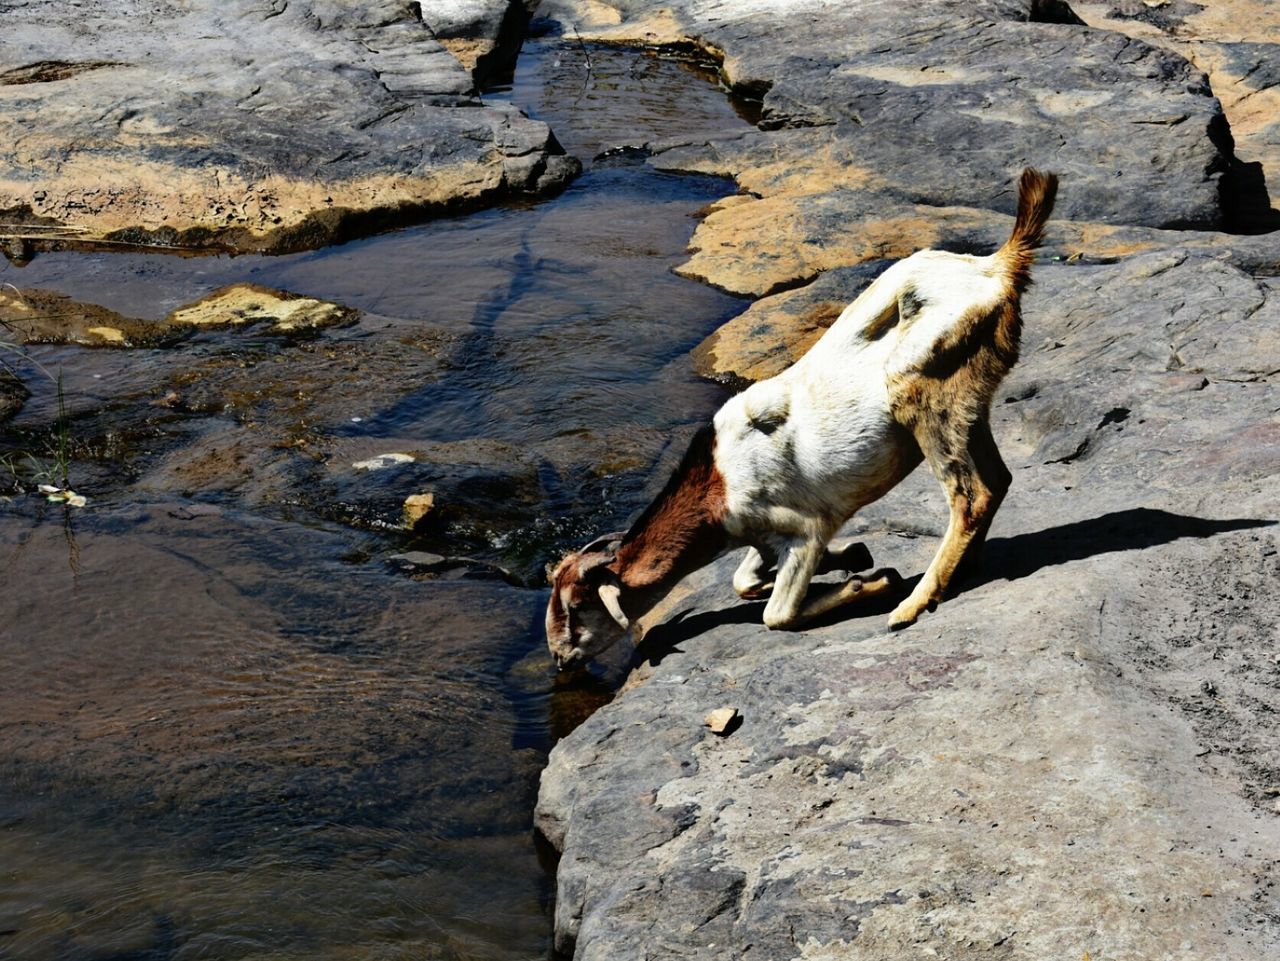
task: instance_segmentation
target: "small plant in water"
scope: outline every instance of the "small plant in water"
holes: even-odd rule
[[[20,488],[22,480],[35,484],[38,492],[45,495],[49,501],[79,507],[86,505],[86,498],[75,493],[70,486],[70,467],[72,443],[63,377],[61,370],[54,376],[11,337],[13,326],[0,318],[0,370],[8,372],[16,377],[18,373],[8,361],[6,355],[19,357],[36,368],[43,376],[56,383],[57,415],[52,439],[46,442],[43,456],[21,449],[0,453],[0,468],[9,474],[14,487]],[[10,288],[21,298],[21,292],[11,284],[4,284]]]

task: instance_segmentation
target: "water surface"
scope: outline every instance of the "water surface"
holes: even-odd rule
[[[57,253],[0,269],[0,283],[52,290],[135,317],[154,318],[230,283],[250,282],[341,302],[364,312],[358,324],[310,338],[276,338],[251,330],[207,332],[167,348],[125,351],[39,346],[21,366],[34,397],[0,436],[0,448],[48,468],[64,409],[72,483],[91,503],[75,512],[21,493],[0,504],[0,747],[0,957],[41,959],[540,958],[548,954],[552,884],[529,827],[538,774],[554,736],[607,694],[601,686],[557,687],[542,646],[538,570],[557,551],[637,511],[656,475],[723,395],[692,375],[686,352],[743,303],[674,275],[700,208],[732,189],[722,181],[666,175],[636,163],[589,162],[610,144],[740,127],[742,121],[719,91],[673,60],[544,39],[527,51],[507,96],[547,121],[588,169],[561,197],[423,225],[313,253],[276,258]],[[403,497],[424,490],[437,494],[439,520],[415,534],[399,526]],[[442,571],[415,568],[393,558],[412,548],[473,559]],[[351,464],[388,450],[412,453],[415,462],[370,473]],[[63,394],[35,372],[33,362],[63,374]],[[35,479],[18,459],[21,486]]]

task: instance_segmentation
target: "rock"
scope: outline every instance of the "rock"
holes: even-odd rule
[[[353,5],[321,0],[296,0],[284,6],[264,0],[210,0],[140,11],[117,0],[69,18],[61,4],[41,0],[7,11],[5,60],[0,77],[0,216],[6,236],[135,244],[280,252],[313,247],[437,214],[519,195],[548,193],[566,184],[579,167],[562,153],[546,125],[527,118],[509,106],[479,102],[469,73],[438,43],[412,3],[389,0]]]
[[[1274,869],[1258,863],[1280,844],[1280,826],[1256,798],[1274,780],[1280,727],[1262,719],[1280,704],[1266,656],[1280,608],[1265,586],[1276,574],[1275,504],[1280,502],[1280,436],[1277,432],[1280,288],[1246,266],[1260,255],[1192,246],[1139,253],[1113,264],[1041,263],[1025,302],[1024,357],[995,399],[993,429],[1016,479],[987,545],[982,574],[908,632],[887,633],[884,608],[852,612],[838,623],[793,634],[768,633],[728,590],[736,556],[686,579],[675,619],[650,627],[639,655],[645,676],[557,745],[543,778],[536,823],[559,850],[556,945],[579,960],[723,956],[744,951],[761,958],[976,957],[998,944],[1005,957],[1029,960],[1062,953],[1062,931],[1080,931],[1068,948],[1075,956],[1175,957],[1192,930],[1198,953],[1262,961],[1280,944]],[[860,514],[853,526],[878,563],[921,572],[935,550],[946,513],[933,478],[921,472]],[[728,699],[754,720],[727,740],[697,738],[686,717]],[[823,274],[809,304],[838,303],[869,280],[870,266]],[[1198,743],[1232,743],[1236,758],[1196,758]],[[1239,660],[1224,664],[1215,653],[1230,626]],[[1010,933],[1007,920],[1035,904],[1035,920]],[[1186,697],[1205,680],[1215,697]]]
[[[0,323],[20,344],[73,343],[94,347],[153,346],[178,338],[180,333],[167,328],[163,324],[127,317],[105,307],[80,302],[60,293],[34,288],[5,287],[0,287]]]
[[[1217,667],[1208,643],[1222,623],[1243,622],[1255,638],[1280,614],[1262,585],[1275,573],[1276,440],[1276,240],[1242,241],[1217,231],[1234,223],[1218,193],[1236,160],[1209,87],[1185,60],[1134,37],[1082,28],[1061,5],[1019,3],[823,6],[631,4],[559,4],[560,15],[595,36],[646,42],[692,41],[719,54],[729,83],[763,95],[763,130],[737,137],[644,145],[654,166],[736,176],[742,193],[709,209],[683,273],[762,299],[697,349],[699,369],[733,382],[770,376],[797,358],[886,264],[924,245],[987,253],[1008,235],[1009,178],[1041,150],[1064,175],[1062,201],[1025,307],[1024,357],[997,399],[994,428],[1016,479],[988,546],[983,576],[907,633],[887,635],[879,609],[794,635],[768,634],[727,591],[736,557],[694,574],[653,619],[624,692],[557,745],[543,778],[535,822],[562,854],[557,874],[556,947],[582,961],[670,958],[976,957],[996,948],[1015,960],[1062,954],[1062,931],[1082,932],[1065,949],[1077,956],[1173,957],[1195,930],[1197,954],[1265,959],[1280,942],[1274,868],[1256,866],[1280,832],[1247,797],[1280,757],[1280,731],[1249,705],[1280,705],[1262,657],[1244,674]],[[851,525],[879,563],[923,571],[946,519],[934,480],[919,473]],[[754,721],[729,740],[698,737],[687,716],[729,698]],[[1239,747],[1230,778],[1219,781],[1193,747],[1225,740]],[[1211,677],[1217,696],[1187,704],[1185,677]],[[1009,928],[1035,904],[1035,923]]]
[[[459,61],[473,76],[478,84],[482,84],[496,74],[511,68],[518,53],[531,10],[537,3],[516,0],[425,0],[421,5],[421,15],[435,39]]]
[[[736,708],[730,707],[724,707],[709,712],[704,719],[705,724],[714,734],[727,734],[730,726],[739,716]]]
[[[364,471],[373,471],[412,462],[416,459],[413,455],[397,452],[391,452],[378,455],[369,459],[353,463],[352,467],[357,470]]]
[[[508,571],[498,565],[471,557],[449,557],[425,551],[413,551],[391,555],[388,560],[392,565],[413,575],[427,575],[427,579],[434,579],[442,575],[455,579],[476,580],[501,580],[519,587],[518,580]]]
[[[407,528],[412,529],[417,527],[431,514],[435,506],[435,498],[434,493],[412,494],[404,500],[404,523]]]
[[[1280,46],[1280,13],[1274,4],[1253,0],[1235,0],[1214,4],[1170,3],[1157,8],[1126,3],[1077,2],[1073,6],[1089,24],[1111,29],[1179,53],[1205,72],[1230,124],[1236,159],[1228,170],[1224,188],[1225,213],[1233,228],[1252,233],[1280,228],[1280,213],[1267,193],[1265,172],[1280,170]]]
[[[170,313],[166,323],[181,327],[239,326],[249,324],[268,323],[268,331],[276,333],[294,333],[305,330],[314,330],[354,323],[359,317],[359,311],[339,305],[251,284],[237,284],[218,290],[199,301]]]
[[[21,409],[30,393],[19,377],[12,371],[0,365],[0,424],[15,416]]]
[[[692,3],[629,3],[620,8],[558,0],[543,10],[604,39],[696,44],[721,58],[724,77],[736,90],[763,95],[762,134],[746,138],[752,163],[732,162],[729,170],[769,208],[743,203],[721,214],[722,230],[693,242],[701,250],[717,249],[739,221],[738,237],[759,236],[753,226],[781,216],[782,230],[825,252],[857,238],[857,225],[823,222],[842,208],[833,191],[848,190],[871,196],[882,219],[915,204],[1012,212],[1012,180],[1027,162],[1053,167],[1065,176],[1059,215],[1074,220],[1130,225],[1216,228],[1223,220],[1217,189],[1231,153],[1220,108],[1200,73],[1179,56],[1115,32],[1087,30],[1060,5],[1005,0],[973,4],[941,0],[905,7],[888,3],[806,6],[768,2],[708,7]],[[902,224],[902,243],[919,247],[920,228]],[[777,271],[763,287],[788,283],[787,271]]]
[[[415,570],[420,570],[429,572],[442,570],[450,565],[450,560],[442,555],[424,551],[412,551],[391,555],[388,559],[391,563]]]
[[[158,322],[124,316],[100,305],[81,302],[55,292],[32,288],[0,287],[0,322],[13,331],[21,343],[72,343],[95,347],[153,347],[171,344],[197,329],[264,324],[267,333],[292,334],[355,323],[360,312],[345,306],[250,284],[239,284],[224,288],[176,310]]]

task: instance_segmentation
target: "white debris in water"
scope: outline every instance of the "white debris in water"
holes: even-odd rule
[[[355,462],[351,465],[357,470],[377,470],[405,463],[413,462],[415,458],[411,455],[397,452],[391,452],[378,455],[366,460]]]
[[[87,498],[69,489],[64,489],[51,485],[39,484],[37,490],[46,496],[46,500],[52,503],[64,503],[72,507],[84,507],[87,503]]]

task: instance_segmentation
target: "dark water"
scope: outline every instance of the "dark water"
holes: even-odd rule
[[[691,374],[686,352],[743,304],[673,275],[701,207],[732,189],[722,181],[667,176],[639,165],[597,162],[557,200],[483,212],[299,256],[179,259],[137,254],[46,253],[24,268],[0,267],[0,283],[47,289],[140,318],[156,318],[226,284],[247,281],[341,302],[364,311],[358,325],[292,341],[249,330],[208,332],[160,350],[34,347],[19,365],[34,396],[0,441],[21,487],[29,488],[61,442],[71,451],[70,481],[91,503],[72,511],[22,492],[0,504],[0,957],[43,959],[527,959],[548,955],[552,882],[529,827],[538,774],[552,740],[606,695],[604,685],[557,687],[542,646],[537,572],[561,548],[635,512],[664,464],[722,397]],[[731,128],[742,123],[721,93],[675,61],[542,40],[527,51],[507,96],[551,123],[568,150],[587,159],[613,143]],[[403,496],[428,489],[438,496],[440,520],[420,534],[399,529]],[[430,575],[390,560],[409,548],[478,560]],[[352,463],[391,450],[411,453],[414,462],[368,473]],[[63,396],[35,367],[63,373]]]

